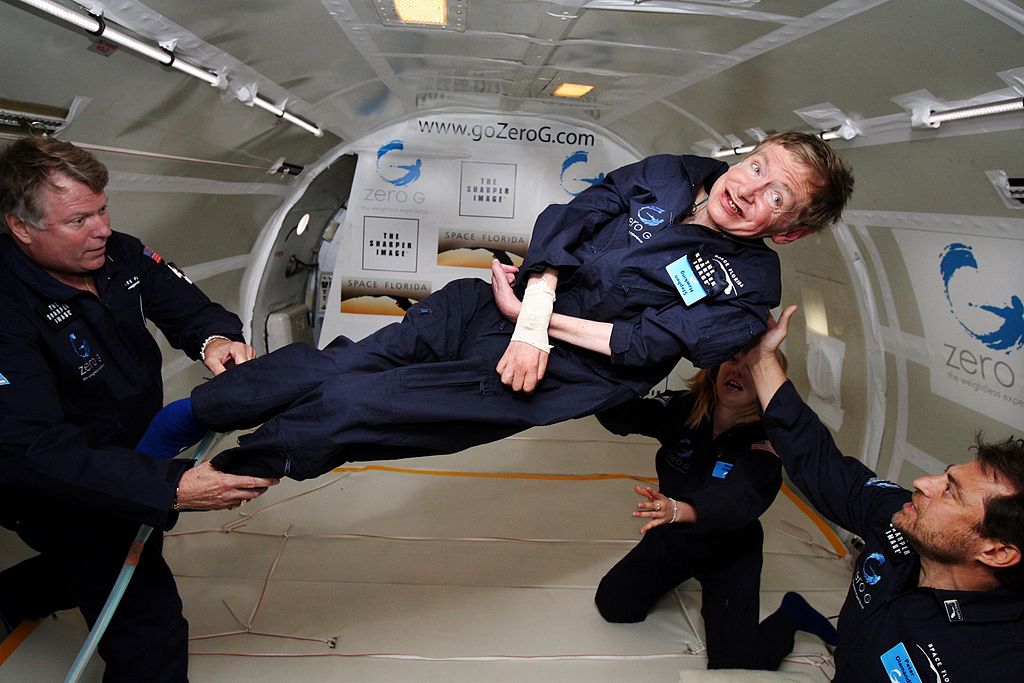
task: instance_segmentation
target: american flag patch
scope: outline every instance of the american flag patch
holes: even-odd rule
[[[765,451],[772,454],[776,457],[779,457],[777,453],[769,441],[765,440],[766,441],[756,442],[750,445],[751,450],[758,450]]]
[[[143,252],[144,256],[148,257],[158,264],[163,264],[163,259],[160,255],[147,245],[144,245],[144,250]]]

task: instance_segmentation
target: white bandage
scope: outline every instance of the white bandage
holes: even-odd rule
[[[542,278],[528,285],[524,293],[520,312],[511,340],[524,342],[547,353],[552,348],[548,341],[548,326],[553,310],[553,306],[555,299],[555,292]]]

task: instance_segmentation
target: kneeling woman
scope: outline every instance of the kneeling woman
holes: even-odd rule
[[[709,370],[701,370],[688,381],[689,392],[666,392],[654,398],[635,399],[596,416],[607,429],[621,435],[640,433],[657,439],[661,445],[655,457],[660,490],[638,485],[635,491],[644,498],[632,515],[647,520],[640,543],[615,565],[601,581],[596,594],[596,605],[606,621],[622,623],[643,621],[657,601],[687,579],[696,578],[702,586],[702,612],[706,635],[708,668],[776,669],[792,649],[796,629],[813,632],[834,644],[835,628],[796,593],[787,593],[780,610],[758,625],[763,533],[758,517],[771,505],[781,485],[781,463],[764,434],[759,417],[755,389],[746,365],[734,359]]]

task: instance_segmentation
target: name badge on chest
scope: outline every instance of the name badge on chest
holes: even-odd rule
[[[684,256],[666,266],[665,269],[687,307],[709,296],[713,296],[726,289],[726,284],[717,271],[715,262],[703,253],[698,251]]]

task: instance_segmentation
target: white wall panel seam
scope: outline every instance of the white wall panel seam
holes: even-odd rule
[[[269,183],[244,183],[212,180],[192,177],[166,176],[118,172],[111,172],[108,190],[127,192],[151,192],[229,195],[271,195],[275,196],[286,195],[293,188],[289,185],[277,185]]]

